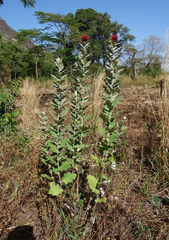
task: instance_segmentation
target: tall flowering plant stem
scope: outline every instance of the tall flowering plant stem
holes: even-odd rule
[[[87,69],[90,64],[90,61],[88,61],[89,54],[88,53],[89,43],[83,43],[85,44],[80,44],[81,48],[81,50],[79,54],[79,62],[76,62],[74,66],[74,76],[73,74],[74,80],[71,87],[72,97],[72,99],[70,109],[71,114],[70,117],[71,121],[70,128],[70,135],[68,145],[68,154],[74,159],[77,164],[77,162],[80,164],[79,160],[77,160],[80,156],[82,150],[89,146],[82,143],[84,138],[87,134],[89,130],[89,126],[85,126],[84,123],[85,120],[90,118],[92,116],[90,115],[86,116],[85,112],[88,106],[87,102],[89,98],[89,90],[90,86],[87,85],[87,79],[90,77],[87,77],[88,70]],[[77,74],[78,71],[78,76]]]
[[[85,120],[89,119],[92,115],[86,115],[86,110],[89,105],[87,102],[89,98],[89,90],[90,86],[88,86],[87,81],[89,77],[88,75],[87,77],[88,69],[89,64],[90,66],[90,61],[88,61],[89,54],[88,53],[89,43],[86,42],[86,37],[85,40],[83,44],[80,43],[81,51],[80,49],[79,57],[79,61],[75,63],[73,71],[75,71],[74,72],[73,76],[74,80],[72,83],[71,90],[72,94],[71,96],[72,98],[70,108],[70,114],[71,112],[70,119],[71,121],[69,134],[70,132],[69,140],[67,144],[68,148],[67,153],[70,158],[73,159],[74,167],[77,171],[79,166],[80,167],[81,167],[83,172],[85,166],[85,159],[81,159],[83,158],[81,156],[84,149],[89,147],[90,146],[84,144],[84,138],[88,134],[89,128],[89,126],[85,125]],[[77,184],[78,182],[79,178],[78,180],[77,178]]]
[[[53,182],[50,182],[50,188],[49,193],[55,195],[59,195],[63,191],[59,185],[55,186],[54,177],[56,174],[60,183],[62,183],[63,180],[61,176],[60,172],[70,167],[72,163],[70,159],[66,159],[65,155],[67,138],[66,139],[65,134],[68,130],[68,127],[63,126],[65,120],[64,116],[67,114],[68,108],[65,108],[68,102],[66,102],[66,90],[68,86],[64,85],[63,84],[65,80],[66,75],[64,73],[64,66],[61,59],[57,58],[55,63],[58,70],[58,77],[53,76],[55,80],[54,83],[54,87],[56,90],[55,94],[55,98],[53,99],[51,104],[54,112],[50,112],[52,117],[55,121],[47,126],[48,118],[44,112],[40,117],[42,120],[43,125],[41,129],[43,132],[42,136],[46,142],[42,144],[42,149],[43,151],[41,159],[44,164],[48,166],[49,175],[45,174],[42,176]]]
[[[118,42],[114,41],[114,39],[113,38],[110,42],[107,53],[106,75],[106,77],[104,80],[105,85],[103,86],[104,88],[103,98],[104,102],[102,114],[101,112],[100,116],[104,123],[104,127],[98,129],[102,132],[103,137],[100,142],[100,150],[104,155],[105,156],[104,160],[106,165],[113,164],[114,164],[113,151],[114,151],[117,140],[117,139],[123,132],[123,127],[124,119],[122,119],[120,124],[117,122],[115,117],[120,113],[116,112],[113,116],[113,112],[115,107],[120,101],[121,97],[117,96],[119,95],[119,75],[122,70],[118,70],[119,63],[119,59],[120,55],[119,51],[121,48]]]

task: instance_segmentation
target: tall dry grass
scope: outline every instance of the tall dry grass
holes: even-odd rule
[[[152,76],[142,75],[144,74],[138,75],[138,79],[136,81],[132,80],[130,76],[125,76],[127,75],[123,74],[121,76],[121,87],[137,86],[148,87],[157,87],[158,84],[163,77],[164,79],[164,75],[160,75],[155,77],[155,78],[150,77]]]
[[[163,88],[161,106],[162,116],[161,139],[161,150],[160,173],[160,178],[167,178],[168,181],[169,179],[169,135],[169,91],[169,85],[168,87],[169,81],[169,50],[168,39],[169,33],[168,35],[168,30],[167,28],[166,33],[165,49],[164,66],[164,71]]]
[[[16,106],[21,109],[22,113],[21,117],[20,115],[21,123],[20,121],[20,126],[24,132],[27,132],[28,134],[33,136],[34,135],[38,134],[38,125],[37,118],[40,113],[39,108],[39,104],[40,100],[43,90],[40,91],[38,85],[32,79],[26,78],[23,82],[23,84],[21,88],[20,87],[19,96],[20,96],[16,101]]]
[[[92,119],[92,126],[99,127],[101,127],[102,121],[101,123],[101,119],[99,119],[99,114],[101,113],[102,97],[103,87],[105,75],[105,73],[103,72],[94,77],[94,79],[92,79],[92,85],[90,99],[91,107],[93,116]]]

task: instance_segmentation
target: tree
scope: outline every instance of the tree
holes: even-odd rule
[[[74,63],[75,59],[73,52],[75,45],[76,40],[75,39],[77,36],[77,30],[75,22],[74,15],[70,13],[66,15],[58,14],[45,13],[40,11],[36,11],[34,16],[37,16],[38,21],[40,24],[44,24],[48,25],[44,29],[43,41],[47,43],[46,47],[47,46],[51,51],[55,52],[55,54],[63,59],[63,63],[67,66],[73,63]],[[46,30],[53,29],[54,26],[54,31],[51,32],[53,33],[45,33]]]
[[[134,45],[130,44],[125,44],[124,46],[123,55],[122,53],[123,57],[122,58],[124,62],[124,67],[125,71],[127,71],[129,70],[130,73],[130,65],[132,68],[132,73],[131,77],[133,80],[137,80],[138,72],[137,67],[138,69],[137,63],[138,65],[139,59],[135,57],[138,55],[138,50]]]
[[[140,47],[142,56],[147,64],[151,67],[153,64],[153,62],[156,62],[157,56],[160,56],[163,51],[164,53],[164,48],[165,44],[164,43],[161,39],[161,38],[155,35],[149,35],[147,38],[142,40],[143,43],[138,47],[139,49]]]
[[[138,79],[137,78],[138,72],[141,73],[149,75],[153,77],[162,73],[161,64],[162,66],[162,58],[161,54],[164,50],[164,44],[159,36],[151,35],[147,37],[149,38],[144,39],[142,44],[139,46],[134,46],[130,44],[125,44],[124,47],[123,60],[126,71],[130,70],[130,67],[132,67],[132,74],[131,78],[134,80]]]
[[[39,74],[38,73],[38,64],[40,60],[40,59],[44,58],[45,54],[43,48],[40,46],[34,46],[34,47],[29,49],[27,54],[29,54],[31,58],[35,59],[34,60],[35,66],[36,79],[38,79]]]
[[[139,54],[140,58],[142,58],[144,69],[142,69],[142,72],[153,76],[154,78],[156,74],[161,74],[162,69],[161,71],[162,59],[163,59],[162,54],[164,51],[164,47],[165,45],[161,38],[155,35],[149,35],[147,38],[142,40],[143,43],[139,46],[138,45]]]
[[[4,83],[7,79],[5,78],[11,78],[11,77],[16,79],[22,72],[24,69],[24,64],[23,60],[25,52],[26,51],[17,44],[18,43],[14,43],[11,41],[5,41],[2,39],[2,35],[0,35],[0,77]]]
[[[49,52],[45,52],[45,55],[43,59],[41,58],[39,63],[40,65],[40,73],[42,76],[46,76],[44,77],[50,78],[52,74],[54,74],[56,70],[54,69],[55,61],[54,56]]]
[[[82,35],[87,35],[90,37],[91,49],[90,48],[91,55],[91,59],[92,63],[96,62],[105,65],[106,59],[106,51],[108,43],[110,39],[110,35],[119,33],[121,37],[120,43],[134,40],[135,38],[133,35],[129,34],[129,29],[123,26],[123,24],[119,24],[116,22],[111,23],[110,16],[106,13],[102,14],[90,8],[86,9],[78,9],[74,15],[70,13],[66,15],[46,13],[39,11],[35,13],[40,24],[48,24],[44,31],[55,27],[56,31],[51,33],[47,33],[45,36],[46,39],[51,42],[51,46],[56,47],[56,53],[59,57],[63,58],[63,61],[67,66],[75,61],[75,52],[74,50],[79,48],[78,43],[80,40]]]
[[[24,68],[24,64],[23,60],[25,52],[25,50],[20,47],[17,43],[13,43],[9,41],[6,47],[6,48],[10,49],[11,61],[9,66],[11,70],[11,73],[12,79],[17,79],[22,72]]]
[[[24,7],[34,7],[35,3],[36,5],[36,0],[20,0],[24,5]],[[0,6],[4,4],[4,0],[0,0]]]
[[[96,12],[96,11],[90,8],[86,9],[78,9],[75,14],[75,18],[77,21],[79,26],[78,29],[82,36],[84,34],[89,36],[91,45],[92,61],[93,62],[95,61],[99,63],[103,63],[103,67],[105,65],[106,61],[106,51],[108,43],[110,39],[110,35],[111,35],[115,34],[120,36],[121,40],[118,42],[123,43],[128,41],[132,41],[136,38],[133,35],[129,34],[129,29],[128,28],[123,26],[123,24],[118,24],[116,20],[116,22],[111,22],[110,19],[112,17],[105,12],[104,14]]]
[[[89,36],[91,45],[91,50],[90,48],[91,56],[91,60],[93,64],[95,60],[100,65],[102,60],[103,61],[103,65],[105,65],[106,59],[106,50],[108,43],[110,39],[111,25],[110,17],[107,13],[101,14],[103,13],[99,13],[94,10],[90,8],[86,9],[79,9],[76,11],[75,18],[77,21],[79,26],[78,29],[82,36],[84,34]]]
[[[36,74],[36,78],[38,78],[38,63],[40,59],[44,57],[44,50],[43,52],[44,45],[42,43],[42,34],[41,30],[37,29],[32,29],[28,30],[22,29],[23,30],[19,30],[19,32],[15,34],[16,40],[17,38],[18,43],[22,44],[23,43],[26,41],[30,40],[31,41],[35,44],[35,43],[39,45],[34,45],[33,47],[28,50],[28,55],[34,59],[35,65]]]

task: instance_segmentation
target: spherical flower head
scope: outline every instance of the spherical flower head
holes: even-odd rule
[[[111,41],[112,40],[117,43],[118,41],[118,36],[116,35],[112,35],[111,37]]]
[[[87,42],[89,39],[90,38],[86,35],[83,35],[81,38],[81,39],[83,42]]]

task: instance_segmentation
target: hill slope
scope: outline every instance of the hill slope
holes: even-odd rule
[[[13,42],[16,42],[16,39],[14,38],[16,31],[12,29],[12,28],[7,25],[6,21],[1,18],[0,19],[0,32],[3,36],[4,41],[5,40],[9,40]],[[22,45],[25,49],[28,49],[34,46],[34,44],[30,41],[28,41]]]

